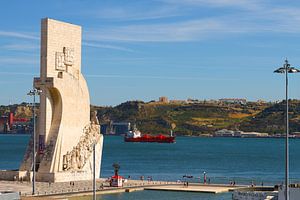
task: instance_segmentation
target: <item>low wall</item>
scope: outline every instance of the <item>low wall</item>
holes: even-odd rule
[[[91,173],[74,171],[75,172],[67,172],[49,173],[45,173],[37,172],[36,175],[36,181],[41,182],[58,182],[77,181],[92,180],[93,178]],[[28,181],[32,180],[32,176],[33,174],[34,173],[25,171],[9,170],[0,170],[0,180],[13,181]]]
[[[0,170],[0,180],[15,181],[28,181],[32,179],[32,172],[23,171],[13,170]]]
[[[88,180],[92,180],[93,178],[91,173],[83,172],[78,172],[74,171],[76,172],[67,172],[55,173],[55,182],[59,182],[72,181],[77,181]]]
[[[75,181],[92,180],[92,178],[93,178],[91,173],[74,171],[75,172],[67,172],[49,173],[44,173],[38,172],[36,178],[37,181],[42,182],[60,182]]]

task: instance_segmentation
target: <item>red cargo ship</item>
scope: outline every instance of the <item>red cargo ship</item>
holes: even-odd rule
[[[143,135],[140,134],[142,133],[135,128],[131,131],[130,131],[125,135],[124,140],[126,142],[149,142],[166,143],[174,143],[175,141],[175,136],[172,135],[172,131],[171,134],[171,136],[167,136],[163,135],[152,136],[147,134]]]

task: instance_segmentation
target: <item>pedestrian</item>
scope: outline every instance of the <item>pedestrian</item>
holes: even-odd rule
[[[261,185],[263,188],[264,184],[263,181],[262,181]]]
[[[210,177],[208,180],[208,184],[210,184]]]
[[[206,184],[206,172],[204,172],[204,174],[203,183]]]
[[[187,188],[189,184],[189,183],[188,181],[187,184]]]
[[[236,182],[234,180],[233,185],[234,186],[235,186]]]

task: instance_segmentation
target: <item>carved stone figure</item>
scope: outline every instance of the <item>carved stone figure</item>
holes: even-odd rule
[[[85,132],[85,135],[80,138],[80,140],[76,146],[74,146],[72,151],[70,152],[73,156],[71,159],[71,165],[67,164],[65,168],[65,158],[63,161],[63,170],[66,171],[70,170],[72,171],[81,170],[86,163],[89,158],[91,157],[93,148],[92,147],[93,144],[99,142],[100,136],[99,132],[100,130],[100,126],[95,124],[91,121],[91,123],[82,130]],[[68,153],[62,157],[67,158],[67,156],[69,152],[66,152]]]
[[[93,111],[91,120],[92,122],[93,123],[97,125],[99,125],[99,121],[97,115],[97,111]]]

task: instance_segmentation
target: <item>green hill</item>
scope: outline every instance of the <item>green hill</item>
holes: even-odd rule
[[[166,133],[170,131],[172,123],[176,124],[175,132],[180,135],[191,135],[210,134],[217,130],[225,128],[232,129],[238,129],[241,123],[245,120],[247,120],[263,110],[267,105],[263,105],[250,103],[246,105],[234,105],[202,104],[198,103],[194,104],[173,104],[151,103],[146,103],[139,101],[132,101],[130,102],[123,103],[115,107],[92,107],[98,111],[98,116],[101,123],[107,123],[111,120],[115,122],[125,121],[128,122],[135,123],[142,132],[153,134]]]
[[[240,129],[246,131],[250,131],[265,132],[273,134],[277,133],[281,133],[285,132],[285,124],[286,116],[285,118],[286,106],[285,101],[278,103],[266,108],[256,115],[248,118],[243,121],[240,126]],[[290,132],[299,132],[300,130],[300,101],[298,100],[293,100],[289,101],[289,120]]]

